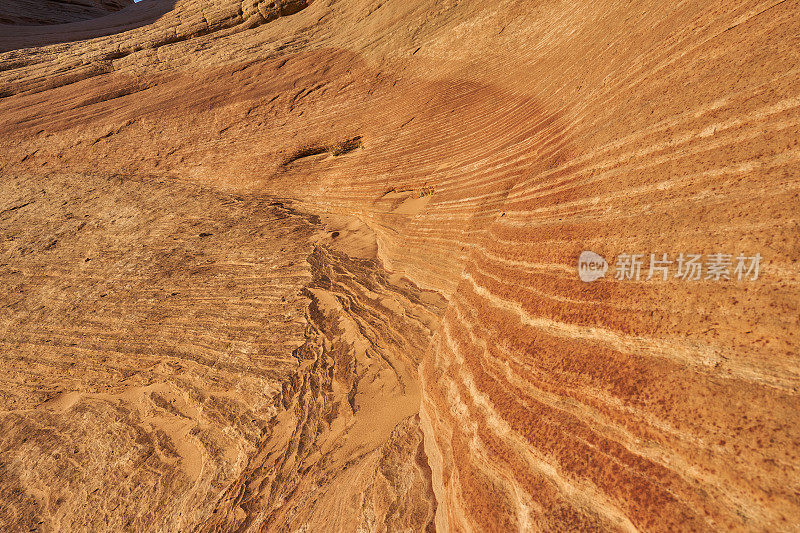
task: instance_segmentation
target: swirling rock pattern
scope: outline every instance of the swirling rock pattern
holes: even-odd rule
[[[3,358],[0,416],[0,521],[11,530],[397,531],[736,530],[792,531],[800,520],[800,246],[798,2],[527,2],[147,0],[104,17],[61,26],[3,26],[0,36],[0,192]],[[584,249],[612,259],[622,254],[761,254],[758,280],[579,280],[575,262]]]

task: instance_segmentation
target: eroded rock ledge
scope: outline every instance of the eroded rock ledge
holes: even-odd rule
[[[350,510],[333,521],[338,530],[424,528],[433,523],[435,503],[417,415],[421,396],[416,369],[446,304],[440,296],[384,272],[378,259],[356,259],[311,241],[322,230],[319,217],[304,215],[272,197],[226,194],[165,180],[75,176],[68,179],[23,180],[3,184],[3,198],[18,197],[0,216],[5,221],[0,272],[9,289],[2,316],[5,380],[0,414],[3,522],[37,529],[164,528],[177,530],[203,523],[206,530],[271,527],[331,526],[330,508],[345,502]],[[334,238],[347,239],[344,228]]]

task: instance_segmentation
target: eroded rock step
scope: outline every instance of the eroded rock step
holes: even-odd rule
[[[291,530],[305,526],[310,530],[367,531],[425,530],[432,527],[436,507],[418,419],[420,396],[417,368],[446,304],[442,298],[430,291],[422,291],[409,282],[386,274],[376,259],[356,259],[318,245],[309,258],[313,279],[303,292],[312,300],[307,312],[307,342],[295,351],[301,366],[283,386],[281,401],[285,411],[276,417],[269,436],[240,479],[221,497],[213,520],[204,526],[206,531],[260,529]],[[332,517],[331,509],[342,510]]]
[[[444,306],[439,298],[383,271],[375,259],[354,259],[311,242],[321,219],[294,211],[286,202],[254,195],[232,195],[171,181],[137,177],[50,176],[3,179],[0,191],[0,277],[6,289],[0,301],[3,369],[0,404],[1,523],[37,530],[115,529],[212,529],[329,521],[320,509],[347,505],[341,528],[383,523],[416,528],[431,524],[435,507],[417,417],[420,400],[416,368]]]

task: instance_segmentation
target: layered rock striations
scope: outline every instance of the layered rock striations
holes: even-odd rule
[[[10,530],[323,531],[794,530],[800,514],[799,316],[800,88],[798,2],[493,2],[147,0],[107,16],[59,26],[3,26],[0,35],[0,259],[3,386],[0,390],[0,521]],[[638,279],[579,280],[576,260],[587,249],[609,260],[639,253],[644,262]],[[730,254],[729,279],[675,277],[678,256]],[[737,255],[761,257],[758,276],[733,273]],[[647,271],[652,256],[673,260],[666,277]]]

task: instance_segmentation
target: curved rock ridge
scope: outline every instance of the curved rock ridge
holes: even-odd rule
[[[11,530],[400,531],[793,531],[800,518],[800,251],[799,2],[569,2],[148,0],[111,15],[49,29],[16,26],[0,34],[0,218],[3,222],[0,270],[8,290],[2,301],[3,361],[0,520]],[[729,279],[676,277],[678,256],[729,254]],[[589,284],[580,280],[577,265],[583,250],[607,259],[609,274]],[[617,278],[624,254],[641,255],[639,279]],[[760,256],[759,276],[736,276],[737,255]],[[647,270],[664,253],[673,262],[665,277]]]

